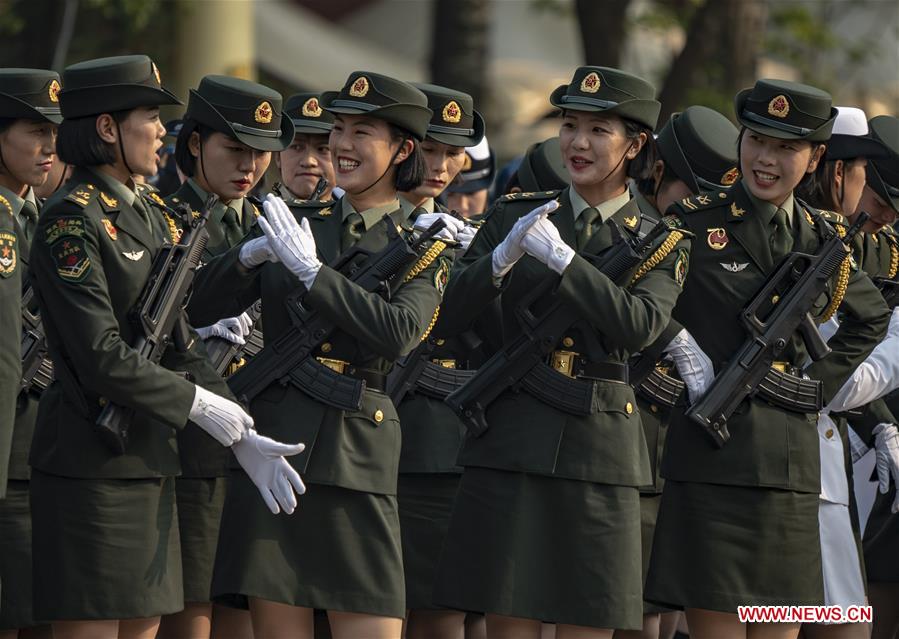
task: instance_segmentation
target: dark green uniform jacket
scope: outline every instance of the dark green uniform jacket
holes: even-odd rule
[[[9,467],[9,479],[26,480],[30,478],[30,468],[28,464],[28,454],[32,439],[40,395],[36,391],[20,392],[16,401],[16,411]],[[27,286],[30,244],[37,224],[37,215],[41,206],[32,193],[26,194],[26,199],[22,199],[0,186],[0,195],[10,202],[15,215],[16,231],[18,239],[18,259],[23,289]],[[37,313],[37,302],[32,298],[30,311]]]
[[[222,446],[204,431],[195,425],[191,424],[178,432],[177,439],[183,477],[210,477],[226,476],[231,450]],[[253,225],[258,214],[256,208],[249,199],[243,198],[240,220],[235,222],[235,228],[229,230],[223,220],[227,207],[219,200],[213,210],[205,227],[209,234],[209,239],[200,261],[206,262],[237,244]],[[206,196],[194,182],[188,180],[177,191],[166,199],[166,203],[174,208],[180,204],[187,203],[193,211],[201,211],[205,204]]]
[[[306,452],[289,460],[304,476],[304,481],[381,494],[395,494],[400,445],[399,421],[395,407],[386,395],[367,387],[360,411],[347,412],[321,404],[293,386],[274,383],[250,404],[257,431],[282,442],[305,442]],[[367,293],[327,265],[321,268],[305,302],[334,322],[338,330],[314,355],[348,362],[354,366],[386,374],[399,357],[415,348],[429,327],[440,300],[440,271],[444,262],[438,259],[391,293],[389,301],[377,294]],[[250,271],[239,264],[239,246],[207,264],[200,273],[194,304],[210,314],[204,318],[193,317],[200,324],[208,324],[220,317],[232,316],[261,296],[267,341],[276,339],[291,326],[284,297],[300,285],[296,277],[279,264],[268,263]],[[348,203],[344,199],[335,203],[293,202],[291,208],[295,215],[308,217],[321,259],[326,264],[340,254],[343,222]],[[403,214],[397,205],[391,210],[363,212],[367,229],[356,246],[378,251],[387,244],[386,223],[400,225]]]
[[[22,270],[19,260],[19,237],[11,203],[4,198],[0,202],[0,323],[3,327],[0,340],[0,497],[5,496],[6,492],[10,452],[13,434],[13,426],[16,415],[16,399],[19,393],[21,373],[21,302]]]
[[[143,191],[139,199],[149,218],[145,219],[129,200],[126,187],[99,172],[77,168],[68,182],[46,203],[32,244],[31,269],[57,379],[42,397],[30,459],[31,466],[47,473],[72,477],[111,478],[136,478],[178,475],[180,468],[174,430],[185,426],[194,395],[194,385],[174,370],[188,372],[195,382],[213,392],[231,397],[223,381],[215,374],[196,335],[193,347],[183,354],[170,347],[159,366],[150,363],[129,346],[135,335],[128,316],[141,294],[158,250],[172,238],[161,208]],[[106,399],[136,410],[125,455],[115,456],[95,434],[95,421]]]
[[[775,267],[769,239],[773,231],[773,206],[762,211],[752,201],[740,181],[726,193],[689,197],[670,209],[682,213],[689,230],[695,234],[690,274],[673,316],[691,333],[719,372],[747,338],[738,315]],[[803,415],[778,409],[755,397],[743,403],[728,422],[732,440],[718,450],[703,430],[681,414],[676,417],[669,431],[663,466],[663,477],[679,481],[773,488],[818,493],[820,489],[820,466],[816,414]],[[864,273],[853,268],[840,309],[841,327],[828,344],[834,352],[805,369],[806,374],[823,382],[826,403],[884,335],[889,319],[888,310],[876,288]],[[815,210],[806,211],[797,199],[793,215],[793,250],[815,254],[820,243],[816,225],[827,223]],[[808,356],[799,335],[795,335],[781,357],[794,366],[803,366]],[[817,301],[812,316],[820,316],[830,302],[830,293]]]
[[[581,255],[576,255],[561,277],[536,260],[525,255],[504,278],[501,289],[493,284],[492,251],[505,237],[517,219],[556,196],[561,206],[549,216],[565,242],[575,246],[575,219],[568,190],[505,196],[492,208],[465,256],[460,259],[452,273],[445,297],[445,330],[449,335],[467,329],[476,313],[500,297],[504,340],[512,339],[519,331],[514,311],[520,299],[547,278],[559,280],[553,294],[580,312],[582,318],[558,342],[556,349],[577,352],[591,362],[625,362],[630,355],[652,342],[669,323],[671,309],[682,289],[675,276],[676,269],[686,272],[690,241],[683,240],[630,288],[616,286]],[[650,477],[647,449],[631,385],[599,380],[594,403],[598,410],[590,416],[572,416],[525,393],[506,392],[491,405],[486,414],[490,428],[480,438],[467,440],[459,459],[461,464],[555,476],[623,486],[648,485]],[[631,237],[653,225],[643,219],[636,200],[631,199],[611,217]],[[581,253],[598,254],[612,242],[608,223],[598,228]]]

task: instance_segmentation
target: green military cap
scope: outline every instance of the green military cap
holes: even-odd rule
[[[466,93],[431,84],[413,83],[413,86],[425,94],[433,114],[428,125],[426,138],[452,146],[470,147],[478,144],[484,136],[485,123],[481,114],[474,109],[472,97]]]
[[[143,107],[182,103],[172,93],[162,87],[159,70],[149,57],[142,55],[131,55],[95,59],[77,63],[66,68],[63,73],[63,88],[59,94],[61,110],[64,118],[76,118]]]
[[[866,169],[867,182],[878,195],[891,205],[894,210],[899,214],[899,119],[893,116],[881,115],[873,118],[868,122],[872,138],[879,141],[886,148],[887,157],[869,160]]]
[[[535,143],[527,150],[517,171],[519,184],[524,192],[531,192],[557,190],[567,187],[570,183],[570,176],[563,162],[560,147],[559,137],[553,137],[541,142]]]
[[[746,127],[761,134],[782,139],[801,139],[816,142],[826,142],[830,137],[837,110],[833,108],[830,94],[814,87],[794,82],[772,79],[759,79],[753,87],[740,91],[735,98],[735,110],[738,120]]]
[[[695,195],[704,190],[719,190],[736,182],[740,174],[737,168],[737,150],[738,130],[726,117],[714,110],[703,106],[691,106],[681,113],[674,113],[659,132],[656,142],[661,156],[668,169],[689,187]]]
[[[577,69],[570,84],[560,86],[550,95],[550,102],[556,107],[567,110],[613,113],[621,117],[635,121],[654,130],[662,104],[655,99],[655,89],[650,83],[639,77],[617,69],[597,66],[584,66]]]
[[[297,93],[288,98],[284,107],[284,112],[293,122],[295,129],[295,133],[322,134],[328,134],[333,128],[334,116],[330,113],[321,108],[319,93]]]
[[[0,70],[0,118],[45,120],[58,125],[62,120],[59,104],[60,78],[56,72],[42,69],[10,68]]]
[[[432,113],[428,106],[427,96],[410,84],[384,75],[362,71],[354,71],[349,77],[344,87],[338,92],[324,92],[321,97],[321,107],[334,114],[368,115],[396,125],[407,131],[420,141],[424,139]]]
[[[282,97],[280,93],[263,85],[240,78],[217,75],[207,75],[202,80],[197,90],[191,89],[185,119],[191,119],[217,131],[233,137],[251,148],[262,151],[282,151],[292,142],[294,135],[294,125],[289,117],[282,117]]]

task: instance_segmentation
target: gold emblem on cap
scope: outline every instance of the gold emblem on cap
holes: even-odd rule
[[[159,70],[155,63],[151,62],[152,71],[154,76],[157,83],[161,85],[161,78]]]
[[[369,82],[365,76],[359,76],[352,84],[349,91],[350,96],[360,98],[365,97],[369,90]]]
[[[599,90],[601,83],[599,75],[595,72],[592,72],[584,77],[580,85],[580,91],[587,93],[595,93]]]
[[[786,97],[782,94],[772,98],[768,105],[768,112],[769,114],[779,118],[786,118],[790,109],[789,103]]]
[[[725,186],[729,186],[735,183],[740,176],[740,172],[736,167],[732,167],[720,178],[720,183]]]
[[[264,101],[259,104],[255,110],[254,117],[255,121],[259,123],[267,124],[272,121],[273,115],[272,107],[268,101]]]
[[[51,82],[48,89],[49,99],[54,103],[58,103],[58,95],[61,89],[60,85],[58,81],[54,79]]]
[[[456,100],[452,100],[446,104],[442,111],[442,117],[443,121],[451,123],[458,123],[461,121],[462,111]]]
[[[302,115],[306,117],[318,118],[322,115],[322,110],[316,97],[311,97],[302,105]]]

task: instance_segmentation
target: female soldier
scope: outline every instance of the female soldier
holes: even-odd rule
[[[447,208],[456,211],[466,219],[470,219],[483,214],[488,208],[490,204],[489,198],[495,177],[496,169],[496,161],[495,156],[485,135],[478,144],[465,150],[468,158],[464,160],[463,167],[456,180],[446,188],[445,195]]]
[[[296,502],[285,481],[302,491],[302,483],[280,455],[297,453],[303,446],[282,446],[251,431],[252,419],[237,405],[193,338],[183,352],[169,347],[160,365],[153,364],[128,345],[137,334],[129,314],[142,292],[159,249],[172,239],[159,196],[135,190],[131,175],[153,175],[164,130],[159,120],[159,105],[179,102],[161,86],[157,67],[144,55],[91,60],[70,66],[64,72],[65,89],[59,95],[63,120],[57,141],[60,158],[76,167],[71,179],[50,199],[41,215],[32,246],[32,273],[56,378],[43,396],[30,452],[33,543],[42,550],[34,555],[34,615],[53,622],[55,637],[154,637],[161,616],[183,608],[174,476],[181,472],[173,432],[190,420],[232,450],[255,479],[270,508],[292,510]],[[124,455],[116,453],[97,436],[95,422],[107,401],[135,410]]]
[[[286,115],[290,117],[295,127],[294,139],[290,145],[274,157],[280,173],[280,182],[273,187],[273,192],[289,204],[294,200],[304,200],[312,198],[319,186],[319,181],[323,179],[323,188],[316,198],[324,201],[331,200],[335,179],[335,172],[329,145],[329,135],[333,126],[334,116],[321,108],[319,95],[314,93],[300,93],[292,95],[286,102],[284,110]]]
[[[487,432],[466,440],[459,461],[465,467],[439,566],[434,603],[458,609],[486,611],[488,637],[539,637],[541,620],[557,624],[557,637],[611,637],[613,629],[641,627],[640,516],[638,487],[650,483],[646,445],[623,361],[655,339],[667,323],[686,271],[689,245],[672,232],[653,252],[652,264],[626,274],[631,286],[619,286],[588,261],[613,244],[612,222],[629,241],[652,227],[628,192],[627,177],[646,178],[655,161],[652,133],[660,107],[650,83],[619,70],[602,67],[580,67],[571,82],[555,90],[549,101],[563,111],[559,143],[573,186],[560,192],[506,195],[493,208],[449,282],[445,300],[447,332],[464,331],[476,311],[497,298],[502,306],[503,337],[508,342],[519,334],[517,307],[526,295],[547,286],[532,311],[557,301],[578,312],[580,319],[556,338],[546,373],[567,392],[588,395],[590,409],[573,408],[551,393],[505,391],[486,410]]]
[[[647,199],[648,207],[664,212],[672,204],[686,197],[707,193],[714,196],[725,191],[738,177],[736,150],[738,130],[723,114],[702,106],[690,106],[681,113],[674,113],[656,137],[659,158],[653,167],[651,176],[636,183],[639,192],[634,197]],[[688,401],[688,396],[673,398],[659,392],[652,379],[643,381],[632,377],[630,381],[636,388],[637,405],[648,446],[652,480],[651,484],[640,489],[643,582],[649,569],[653,535],[664,483],[660,475],[661,458],[672,410],[676,402],[683,407]],[[675,376],[668,355],[679,369],[690,363],[684,360],[685,339],[677,337],[683,327],[674,320],[656,342],[642,353],[639,367],[656,376],[663,374]],[[643,632],[617,631],[616,638],[641,637],[653,638],[670,636],[677,622],[678,613],[667,613],[664,607],[644,602]],[[678,379],[673,379],[673,385],[683,385]]]
[[[380,251],[403,219],[396,192],[413,190],[422,182],[423,170],[419,146],[431,115],[425,95],[410,85],[375,73],[354,72],[340,92],[323,94],[320,106],[336,116],[329,142],[339,185],[348,194],[337,203],[308,202],[301,226],[280,198],[269,196],[259,225],[265,235],[251,240],[204,266],[199,294],[211,317],[228,315],[261,295],[267,342],[280,338],[292,325],[285,298],[293,291],[306,291],[301,304],[335,323],[335,333],[315,348],[313,366],[331,368],[345,383],[366,382],[359,409],[326,404],[319,392],[300,381],[272,384],[251,401],[250,408],[262,432],[306,436],[311,452],[297,459],[298,468],[313,487],[294,517],[277,520],[255,505],[246,476],[234,473],[228,489],[213,583],[214,597],[249,602],[256,637],[312,637],[313,609],[326,609],[334,637],[396,637],[400,632],[405,603],[396,490],[400,435],[397,411],[384,393],[384,378],[395,360],[420,342],[434,317],[447,267],[437,255],[440,244],[407,274],[394,280],[388,299],[364,290],[325,264],[350,247]],[[255,375],[251,368],[261,354],[242,370]],[[281,263],[268,263],[275,255]]]
[[[176,143],[175,156],[178,167],[187,179],[167,201],[172,207],[185,202],[194,210],[202,210],[210,193],[219,197],[206,226],[210,236],[201,260],[206,262],[237,244],[254,224],[259,212],[247,196],[265,174],[273,151],[283,150],[294,135],[292,121],[281,114],[281,95],[275,91],[257,83],[233,77],[211,75],[203,78],[196,90],[192,90]],[[198,428],[187,428],[177,434],[182,473],[176,480],[176,490],[184,583],[185,610],[162,621],[160,637],[209,637],[212,612],[210,590],[229,459],[228,451]],[[253,322],[244,312],[239,317],[226,319],[197,331],[202,338],[214,336],[242,344]],[[216,625],[225,624],[232,636],[251,633],[249,616],[221,606],[215,613],[227,616],[216,621]]]
[[[403,438],[399,468],[398,501],[403,547],[403,565],[405,574],[407,619],[407,638],[462,637],[465,613],[436,609],[432,600],[436,564],[447,528],[459,477],[455,461],[461,444],[463,429],[459,421],[442,399],[413,391],[397,404]],[[482,116],[473,109],[473,99],[465,93],[433,85],[416,84],[426,96],[433,115],[421,148],[426,171],[423,183],[415,189],[400,194],[400,204],[409,215],[427,213],[446,210],[434,201],[453,182],[463,166],[467,147],[473,147],[482,139],[485,127]],[[455,340],[439,339],[436,332],[427,355],[428,361],[445,367],[464,368],[478,354]],[[474,227],[466,226],[459,236],[465,249],[474,234]],[[458,220],[451,218],[447,221],[457,226]]]
[[[15,271],[21,274],[23,285],[27,287],[27,266],[29,262],[29,246],[33,237],[41,204],[33,190],[46,182],[55,162],[55,142],[57,126],[62,119],[58,105],[59,75],[53,71],[30,69],[1,69],[0,74],[0,209],[0,216],[10,214],[15,225],[16,246],[3,242],[7,252],[14,250],[18,265],[0,265],[5,280]],[[39,389],[33,385],[18,392],[14,422],[3,417],[4,423],[12,425],[11,453],[5,440],[3,459],[9,454],[8,485],[5,472],[0,473],[0,485],[6,485],[6,495],[0,502],[0,578],[5,586],[0,589],[0,638],[16,638],[18,630],[36,625],[32,611],[31,572],[31,518],[28,498],[30,471],[27,458],[38,407]],[[9,303],[18,310],[19,292]],[[30,302],[29,311],[37,313],[37,304]],[[4,331],[13,332],[13,326],[4,325]]]
[[[668,432],[661,473],[666,480],[655,536],[645,596],[650,601],[685,607],[692,637],[796,637],[799,624],[741,624],[736,613],[738,605],[821,605],[823,594],[818,528],[819,458],[814,414],[807,414],[801,405],[788,410],[755,396],[742,403],[728,422],[731,440],[719,449],[703,430],[679,411]],[[738,152],[742,177],[726,194],[689,197],[669,209],[683,212],[687,227],[697,235],[692,256],[692,272],[673,315],[694,337],[719,372],[747,338],[738,315],[782,258],[792,250],[815,254],[823,237],[833,232],[818,213],[795,201],[792,191],[819,163],[836,114],[829,95],[813,87],[776,80],[761,80],[736,96],[736,114],[743,126]],[[889,316],[885,304],[870,280],[846,259],[827,295],[811,311],[820,321],[841,307],[843,324],[830,342],[833,353],[803,370],[807,356],[803,341],[794,335],[777,364],[785,372],[823,382],[825,397],[831,397],[884,334]]]

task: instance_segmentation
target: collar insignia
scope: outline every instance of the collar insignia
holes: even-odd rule
[[[732,216],[738,218],[742,218],[745,213],[745,210],[737,206],[735,202],[732,202],[730,210]]]
[[[624,221],[627,226],[632,229],[636,227],[638,219],[637,216],[632,216],[630,217],[626,217],[625,216]]]

